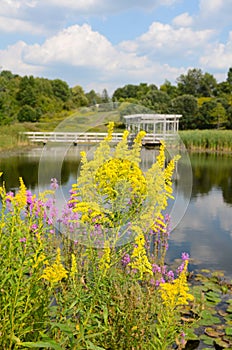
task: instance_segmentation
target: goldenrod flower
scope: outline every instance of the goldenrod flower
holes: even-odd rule
[[[18,208],[19,210],[25,208],[25,207],[27,203],[27,190],[22,178],[21,176],[19,179],[20,185],[19,190],[16,194],[13,200],[15,204]]]
[[[132,269],[137,269],[140,273],[140,278],[143,279],[145,273],[150,273],[148,274],[153,275],[152,268],[152,266],[148,259],[146,251],[144,246],[145,244],[145,240],[144,236],[141,232],[136,238],[135,240],[136,246],[135,246],[131,256],[131,261],[128,265],[129,267],[130,265]]]
[[[63,266],[61,262],[60,248],[57,249],[57,254],[55,262],[51,265],[48,265],[44,270],[44,274],[40,277],[43,278],[47,280],[52,284],[56,283],[60,281],[64,278],[67,278],[68,274],[68,272]]]
[[[178,306],[183,305],[187,305],[189,300],[190,301],[194,300],[194,297],[189,293],[189,289],[186,276],[187,270],[188,262],[186,259],[184,266],[184,267],[178,278],[177,278],[171,282],[162,283],[160,284],[160,288],[159,290],[161,295],[162,301],[168,311],[171,312]]]
[[[104,275],[110,267],[110,260],[111,262],[110,255],[111,251],[110,248],[109,243],[107,240],[104,245],[104,251],[102,256],[99,262],[99,269],[104,272]]]
[[[71,257],[72,258],[71,265],[70,277],[73,278],[74,278],[76,273],[77,273],[77,265],[76,258],[74,254],[72,254]]]
[[[100,167],[96,173],[95,177],[95,181],[97,188],[103,195],[105,194],[109,196],[109,198],[113,199],[118,196],[116,190],[119,183],[127,182],[130,186],[131,194],[127,193],[133,198],[129,198],[133,201],[140,202],[146,197],[147,190],[145,178],[140,168],[134,163],[126,159],[113,158],[106,162]]]

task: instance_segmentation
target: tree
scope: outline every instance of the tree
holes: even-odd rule
[[[180,129],[184,130],[187,129],[192,129],[196,128],[197,124],[197,117],[198,107],[197,100],[194,96],[188,95],[183,95],[176,98],[171,101],[170,110],[170,112],[177,114],[182,114],[182,118],[180,120]]]
[[[101,99],[102,97],[102,103],[106,103],[110,102],[110,99],[108,93],[106,89],[103,89],[102,95]]]
[[[64,102],[66,102],[70,96],[70,91],[69,87],[67,83],[59,79],[54,79],[56,80],[52,80],[51,85],[52,83],[52,87],[53,93],[56,97],[60,99]]]
[[[6,79],[6,80],[10,80],[14,78],[15,76],[11,71],[7,70],[2,70],[0,74],[0,76]]]
[[[227,80],[226,80],[231,86],[232,84],[232,67],[230,67],[228,72],[227,75]]]
[[[189,69],[186,75],[182,74],[177,78],[178,89],[180,92],[180,94],[187,94],[195,96],[198,96],[198,92],[200,88],[200,82],[202,78],[203,75],[201,69],[197,69],[193,68],[195,69]]]
[[[169,109],[169,106],[171,98],[170,98],[168,94],[162,91],[156,90],[150,90],[145,96],[142,100],[142,104],[149,108],[153,110],[157,113],[167,113]]]
[[[26,105],[33,107],[37,106],[36,105],[36,98],[35,85],[35,81],[33,76],[27,77],[29,76],[25,76],[20,80],[19,89],[19,90],[16,97],[19,102],[21,106]]]
[[[198,92],[199,96],[209,97],[214,96],[216,95],[217,89],[217,82],[213,75],[210,74],[206,72],[202,77],[200,83],[200,87]]]
[[[165,81],[160,87],[160,91],[167,93],[172,99],[178,96],[178,90],[176,86],[172,85],[170,81],[166,80]]]
[[[113,101],[121,101],[129,98],[133,98],[137,99],[137,95],[139,90],[139,86],[137,85],[128,84],[121,88],[116,89],[114,92],[112,97]]]
[[[226,111],[222,104],[223,103],[217,102],[215,107],[213,108],[211,112],[211,116],[213,117],[213,124],[217,126],[217,130],[218,129],[226,125],[227,122]]]
[[[232,129],[232,106],[230,106],[227,111],[227,125],[226,125],[228,129]]]
[[[77,85],[72,88],[71,89],[71,100],[70,100],[72,108],[76,108],[89,105],[88,104],[88,100],[82,87],[78,85]]]
[[[207,73],[203,74],[201,69],[197,69],[195,68],[188,70],[188,71],[186,75],[183,74],[178,77],[177,80],[178,85],[178,89],[181,95],[184,94],[188,94],[192,95],[196,97],[204,96],[205,97],[214,96],[216,92],[216,88],[217,84],[216,80],[211,74]]]
[[[101,103],[101,96],[98,94],[97,94],[93,89],[87,93],[85,93],[85,95],[88,100],[88,105],[90,106],[95,105]]]
[[[32,106],[26,105],[19,110],[18,115],[17,117],[19,122],[35,122],[39,120],[40,116],[40,111],[31,107]]]

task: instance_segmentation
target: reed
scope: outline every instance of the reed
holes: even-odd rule
[[[188,150],[212,151],[219,152],[232,152],[232,130],[187,130],[185,131],[180,131],[179,134],[183,142]]]

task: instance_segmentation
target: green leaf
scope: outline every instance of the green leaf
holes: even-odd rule
[[[105,325],[108,326],[108,310],[106,305],[104,305],[103,308],[103,316]]]
[[[232,328],[231,327],[227,327],[225,330],[226,335],[228,336],[232,336]]]
[[[73,330],[67,325],[59,323],[52,323],[52,329],[57,327],[59,329],[63,332],[69,334],[73,334]]]
[[[90,341],[87,341],[88,348],[92,350],[104,350],[106,349],[95,345]]]
[[[213,345],[213,339],[209,337],[206,335],[201,335],[200,338],[206,345]]]
[[[29,342],[23,342],[18,345],[20,345],[29,348],[50,348],[56,350],[63,350],[61,346],[54,341],[53,340],[49,340],[47,341]]]

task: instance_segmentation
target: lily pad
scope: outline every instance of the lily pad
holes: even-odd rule
[[[230,304],[227,309],[226,311],[230,313],[232,313],[232,304]]]
[[[214,328],[208,327],[205,329],[205,334],[209,336],[209,337],[216,338],[223,336],[226,333],[222,331]]]
[[[232,327],[226,327],[225,332],[227,336],[232,336]]]
[[[200,325],[207,326],[211,326],[216,324],[220,324],[221,322],[221,321],[218,317],[214,316],[213,316],[211,312],[207,310],[203,310],[201,314],[201,320],[199,322]]]
[[[221,339],[217,339],[213,341],[213,345],[214,345],[216,349],[221,349],[219,348],[223,349],[227,349],[230,348],[230,344],[227,342]]]
[[[214,340],[208,336],[204,334],[200,336],[201,341],[202,341],[207,345],[213,345],[213,342]]]

